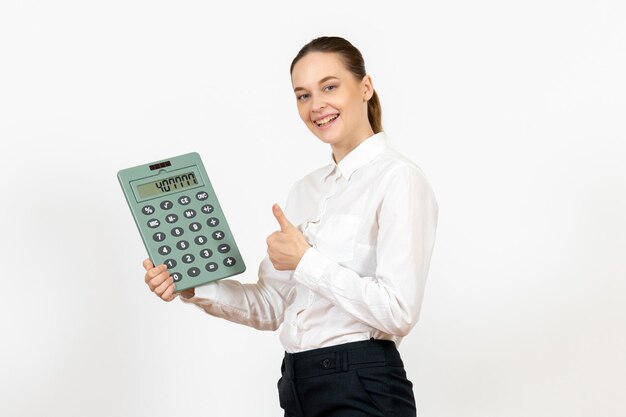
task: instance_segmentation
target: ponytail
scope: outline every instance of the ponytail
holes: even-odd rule
[[[379,98],[375,90],[372,96],[368,102],[368,118],[372,129],[375,134],[383,131],[382,124],[382,111]]]

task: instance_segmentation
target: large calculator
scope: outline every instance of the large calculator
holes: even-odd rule
[[[235,275],[245,271],[245,265],[203,164],[199,154],[194,152],[147,164],[121,170],[117,173],[119,181],[150,258],[154,265],[166,264],[176,286],[176,292]]]

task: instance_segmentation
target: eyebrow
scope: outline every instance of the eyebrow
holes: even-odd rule
[[[321,84],[331,79],[335,79],[340,80],[336,77],[334,76],[326,76],[319,81],[318,84]],[[295,87],[294,90],[294,92],[296,92],[300,90],[305,90],[305,88],[301,87]]]

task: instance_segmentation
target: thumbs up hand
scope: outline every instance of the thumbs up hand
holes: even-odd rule
[[[275,269],[280,270],[295,270],[303,255],[311,247],[306,241],[303,234],[293,225],[289,221],[278,204],[273,204],[272,209],[273,213],[281,229],[270,234],[266,240],[268,247],[267,253]]]

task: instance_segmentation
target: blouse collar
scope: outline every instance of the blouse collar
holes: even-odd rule
[[[377,156],[382,153],[388,148],[386,133],[381,131],[367,138],[345,156],[338,164],[334,162],[329,167],[329,171],[324,178],[325,181],[336,169],[348,180],[349,180],[352,174],[361,167],[370,162]]]

